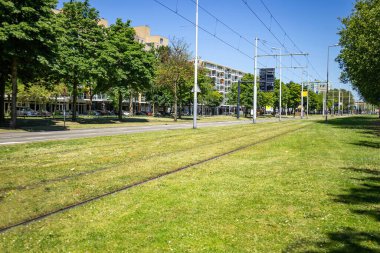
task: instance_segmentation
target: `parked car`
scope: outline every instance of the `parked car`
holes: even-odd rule
[[[52,116],[52,113],[45,110],[43,110],[40,112],[40,116],[44,117],[48,117]]]
[[[124,116],[129,116],[131,114],[129,112],[125,111],[122,112]]]
[[[34,116],[38,116],[38,113],[30,108],[28,107],[20,107],[19,109],[18,107],[17,114],[19,116],[26,116],[30,117]]]
[[[136,115],[141,115],[139,116],[143,115],[147,115],[147,112],[143,111],[139,111],[141,112],[136,112]]]

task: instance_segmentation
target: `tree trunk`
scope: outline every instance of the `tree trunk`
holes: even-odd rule
[[[174,121],[177,121],[177,105],[178,101],[177,92],[177,85],[175,82],[174,91]]]
[[[1,75],[0,82],[0,124],[5,122],[5,78],[2,76]]]
[[[73,93],[72,110],[72,121],[76,121],[77,117],[76,112],[77,103],[78,89],[78,84],[76,79],[73,84]]]
[[[130,91],[129,106],[129,115],[132,116],[134,115],[133,100],[133,93],[134,92]]]
[[[119,89],[118,94],[119,92],[118,96],[119,94],[118,103],[118,108],[119,106],[118,111],[118,118],[121,122],[122,118],[122,102],[123,100],[122,93]]]
[[[11,115],[11,120],[10,127],[12,128],[16,128],[17,122],[17,88],[18,90],[17,83],[17,59],[14,57],[12,60],[11,72],[12,88],[12,96]]]
[[[179,108],[179,113],[178,118],[181,119],[182,117],[182,99],[180,99]]]

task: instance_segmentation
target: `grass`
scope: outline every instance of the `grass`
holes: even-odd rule
[[[116,188],[232,149],[259,140],[305,125],[306,128],[198,166],[102,199],[23,227],[16,228],[0,235],[0,251],[97,251],[160,252],[165,251],[192,252],[376,252],[380,250],[379,212],[380,206],[380,184],[379,121],[374,118],[359,117],[335,119],[326,124],[298,121],[206,129],[193,130],[180,130],[113,137],[102,137],[84,140],[75,140],[0,147],[1,175],[0,227]],[[101,171],[54,181],[60,178],[91,171],[96,169]]]

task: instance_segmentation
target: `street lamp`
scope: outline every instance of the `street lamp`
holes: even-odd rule
[[[198,0],[196,2],[196,16],[195,35],[195,53],[194,72],[194,86],[193,91],[194,89],[194,95],[193,100],[194,98],[193,109],[193,128],[196,129],[197,127],[197,112],[198,108],[197,95],[198,89],[199,91],[198,84]]]
[[[331,47],[336,47],[340,45],[338,44],[333,44],[335,45],[328,46],[327,63],[327,86],[325,100],[325,121],[327,124],[328,112],[328,102],[327,104],[328,98],[329,82],[329,51]]]
[[[280,48],[276,48],[272,47],[272,50],[278,50],[280,51],[279,60],[279,79],[280,84],[279,91],[279,121],[281,121],[282,107],[282,75],[282,49]]]

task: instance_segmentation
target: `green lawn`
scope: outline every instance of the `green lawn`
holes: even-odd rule
[[[192,130],[177,130],[140,134],[0,147],[0,228],[65,206],[175,169],[288,131],[305,127],[295,132],[275,138],[240,151],[81,206],[28,225],[15,228],[0,234],[0,251],[10,252],[39,251],[98,251],[159,252],[165,251],[184,252],[380,252],[380,123],[378,119],[369,117],[331,119],[327,125],[316,121],[297,121]]]

